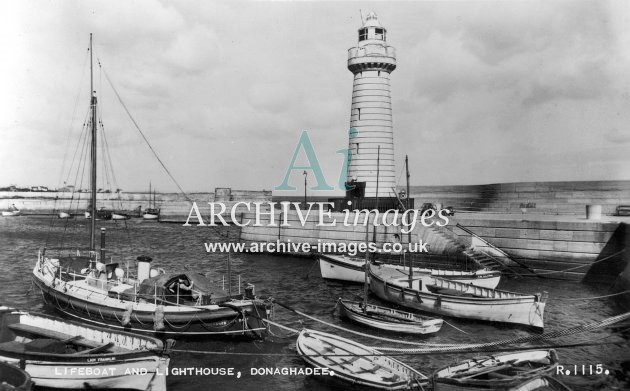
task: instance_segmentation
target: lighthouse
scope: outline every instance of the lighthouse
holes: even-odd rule
[[[348,69],[354,74],[350,120],[349,145],[350,162],[348,166],[347,181],[347,198],[394,198],[395,178],[392,111],[391,104],[390,77],[396,66],[395,48],[387,44],[387,31],[380,23],[375,13],[371,12],[358,30],[358,45],[348,50]]]

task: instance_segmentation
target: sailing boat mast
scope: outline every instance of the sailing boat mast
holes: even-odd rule
[[[97,175],[96,165],[97,155],[97,100],[93,85],[93,60],[92,37],[92,33],[90,33],[90,77],[91,103],[91,150],[90,154],[91,168],[91,172],[90,176],[91,180],[91,208],[90,213],[91,217],[90,228],[90,251],[94,253],[96,244],[95,238],[96,234],[96,197]]]
[[[377,151],[377,165],[376,186],[376,195],[375,208],[378,212],[379,200],[379,184],[380,164],[380,146],[379,144]],[[374,225],[373,242],[376,243],[376,225]]]
[[[406,208],[408,211],[410,202],[410,186],[409,181],[410,177],[408,163],[408,155],[405,156],[406,180]],[[413,265],[412,258],[410,255],[409,262],[409,288],[412,289],[413,273]],[[408,235],[408,244],[410,247],[412,237],[411,230],[409,230]],[[404,251],[403,254],[404,257]]]
[[[367,310],[368,290],[368,286],[369,284],[368,279],[370,268],[369,252],[368,248],[366,248],[365,259],[364,296],[363,308],[365,312]],[[380,163],[380,144],[377,150],[377,164],[376,187],[376,197],[375,208],[378,212],[378,203],[379,199],[378,194],[379,185]],[[369,239],[369,214],[367,218],[366,233],[366,247],[367,247]],[[376,225],[374,225],[373,242],[376,243]]]

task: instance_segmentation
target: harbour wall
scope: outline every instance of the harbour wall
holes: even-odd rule
[[[511,215],[483,213],[462,213],[453,217],[448,227],[454,233],[466,244],[472,244],[472,235],[457,226],[458,223],[507,253],[511,258],[531,268],[534,272],[546,277],[574,280],[582,280],[588,273],[599,276],[603,279],[615,278],[630,260],[630,255],[623,250],[630,245],[630,234],[627,229],[630,219],[626,218],[603,220],[590,220],[565,216],[557,216]]]
[[[584,216],[586,205],[601,205],[603,215],[615,215],[619,205],[630,205],[630,181],[572,181],[570,182],[537,182],[505,183],[478,185],[444,186],[411,186],[410,191],[411,197],[415,199],[417,207],[426,202],[442,204],[444,206],[451,206],[460,211],[477,211],[503,213],[509,213],[567,215]]]
[[[0,210],[6,210],[13,205],[27,215],[43,215],[56,213],[62,211],[82,214],[88,207],[90,200],[90,194],[85,192],[13,192],[5,191],[0,193]],[[266,201],[271,200],[271,191],[238,190],[226,188],[217,188],[214,192],[198,193],[189,193],[187,197],[197,202],[200,212],[206,216],[209,211],[208,202],[223,202],[227,208],[239,201]],[[99,208],[103,207],[110,210],[127,211],[137,210],[140,206],[144,211],[149,205],[149,199],[153,196],[146,192],[118,193],[97,193],[97,203]],[[160,213],[162,221],[185,221],[191,210],[191,202],[182,193],[155,193],[157,207],[161,209]]]
[[[450,217],[450,223],[445,227],[426,227],[418,222],[411,235],[411,243],[428,243],[427,249],[432,254],[462,257],[465,250],[473,244],[473,236],[456,225],[460,224],[505,252],[513,259],[530,270],[527,274],[535,273],[542,277],[581,281],[595,264],[599,267],[592,274],[605,279],[617,276],[630,259],[630,255],[623,251],[630,243],[630,234],[627,228],[627,222],[613,221],[594,221],[563,216],[530,216],[524,220],[522,216],[475,213],[462,213],[461,216]],[[303,225],[294,210],[285,217],[290,225],[282,227],[279,223],[284,217],[278,209],[272,225],[268,216],[263,216],[260,227],[251,223],[241,228],[240,240],[247,242],[279,242],[308,243],[314,246],[319,242],[346,243],[350,242],[359,243],[366,241],[366,228],[362,225],[343,226],[343,213],[333,213],[332,218],[338,219],[335,226],[320,226],[318,216],[310,216]],[[376,230],[376,245],[394,241],[394,234],[398,233],[403,244],[408,243],[408,234],[400,234],[400,227],[378,226]],[[254,219],[254,213],[247,212],[240,215],[241,222]],[[369,241],[373,238],[374,228],[370,225]],[[331,223],[331,218],[324,218],[324,224]]]

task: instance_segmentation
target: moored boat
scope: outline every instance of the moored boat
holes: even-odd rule
[[[256,298],[253,285],[246,287],[244,294],[229,294],[199,273],[168,273],[150,267],[151,258],[147,257],[138,257],[138,278],[126,277],[123,269],[118,267],[118,263],[103,264],[88,257],[51,258],[40,254],[33,272],[35,285],[41,290],[44,300],[62,313],[80,320],[117,329],[154,334],[164,338],[194,337],[241,336],[253,339],[262,338],[267,328],[263,320],[267,318],[270,303]]]
[[[166,356],[162,342],[156,338],[87,325],[46,315],[26,312],[0,306],[1,329],[0,334],[0,361],[22,366],[29,375],[36,386],[61,389],[123,389],[159,391],[166,390],[166,375],[170,358]]]
[[[543,317],[545,305],[543,294],[532,295],[479,287],[441,278],[429,276],[421,276],[413,280],[410,288],[408,278],[400,277],[400,273],[395,270],[377,265],[370,265],[370,290],[381,299],[407,307],[448,316],[522,325],[542,330],[544,326]]]
[[[114,220],[125,220],[130,219],[130,216],[128,214],[119,212],[112,212],[111,215],[111,219]]]
[[[327,254],[321,253],[317,255],[319,261],[321,276],[326,279],[332,279],[359,283],[363,283],[365,271],[365,262],[363,259],[341,255]],[[460,282],[493,289],[497,287],[500,281],[501,275],[500,271],[489,270],[485,269],[473,271],[442,269],[413,267],[414,276],[421,275],[430,275]],[[386,264],[380,263],[382,267],[398,270],[402,275],[408,275],[408,268],[401,265]]]
[[[8,210],[4,211],[1,212],[2,216],[5,217],[10,217],[17,216],[21,215],[21,212],[13,203]]]
[[[541,375],[525,381],[509,389],[509,391],[572,391],[569,387],[559,380],[552,377],[548,375]]]
[[[421,390],[428,385],[428,378],[418,371],[400,361],[384,355],[377,350],[363,345],[357,342],[331,334],[313,330],[303,329],[300,334],[296,343],[297,352],[304,361],[317,368],[325,368],[329,370],[332,377],[363,387],[368,387],[385,390]]]
[[[419,335],[426,334],[430,334],[439,331],[443,323],[443,319],[429,317],[394,309],[387,307],[378,306],[371,304],[364,305],[363,303],[339,299],[340,315],[358,323],[371,327],[394,332]]]
[[[0,362],[0,390],[5,391],[30,391],[34,386],[28,373],[16,366],[4,362]]]
[[[59,212],[58,215],[59,218],[62,219],[66,219],[71,218],[71,217],[70,213],[64,212]]]
[[[434,391],[480,390],[507,391],[529,380],[539,376],[551,374],[558,364],[558,358],[554,349],[549,350],[534,350],[490,356],[478,357],[438,369],[433,375]]]
[[[88,136],[85,141],[89,143],[90,191],[89,216],[93,217],[88,225],[89,248],[78,248],[76,244],[40,250],[33,272],[34,284],[40,289],[45,302],[68,317],[114,329],[150,333],[163,338],[229,336],[239,336],[258,339],[264,335],[270,302],[261,300],[255,297],[253,285],[247,285],[242,293],[240,288],[233,295],[228,261],[227,293],[221,285],[198,273],[186,272],[165,273],[159,269],[151,268],[151,258],[143,255],[137,258],[137,271],[134,277],[129,276],[129,250],[117,251],[105,247],[105,228],[101,227],[100,250],[97,245],[97,220],[112,219],[112,211],[102,208],[97,210],[97,152],[98,130],[105,131],[98,117],[96,92],[92,87],[90,93],[89,119],[85,124]],[[92,38],[90,34],[90,74],[93,75]],[[113,168],[111,161],[103,166]],[[105,159],[110,154],[103,154]]]
[[[159,218],[160,210],[161,209],[157,208],[155,190],[153,190],[153,194],[150,192],[152,192],[151,188],[151,184],[150,182],[149,191],[149,206],[144,212],[142,216],[144,220],[158,220]]]

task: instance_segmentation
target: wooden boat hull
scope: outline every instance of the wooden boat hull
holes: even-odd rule
[[[60,360],[16,359],[5,356],[0,351],[0,360],[18,365],[24,365],[25,371],[30,374],[32,381],[39,387],[46,387],[60,389],[75,389],[84,390],[88,384],[89,389],[121,389],[144,390],[149,389],[153,391],[166,390],[166,376],[168,369],[168,358],[143,359],[117,359],[111,363],[87,362],[94,359],[86,358],[84,362],[64,362]]]
[[[105,291],[94,290],[90,291],[71,282],[65,282],[39,269],[39,261],[33,272],[35,285],[40,289],[44,301],[60,312],[73,318],[96,325],[112,327],[119,330],[146,333],[163,338],[225,337],[230,336],[252,339],[262,339],[266,331],[266,325],[263,320],[267,318],[267,303],[260,300],[232,300],[223,306],[215,305],[194,307],[190,306],[164,306],[163,327],[156,328],[156,311],[157,307],[154,303],[125,301],[107,295]],[[126,325],[122,324],[130,305],[133,307]]]
[[[338,301],[340,308],[340,312],[341,316],[366,326],[383,330],[416,335],[430,334],[439,331],[443,323],[443,319],[424,317],[414,314],[385,307],[368,304],[366,313],[360,307],[361,303],[343,300]]]
[[[296,349],[301,358],[310,365],[319,368],[326,368],[333,372],[332,377],[363,387],[386,390],[419,390],[428,385],[428,378],[424,375],[407,365],[395,359],[383,355],[378,351],[351,340],[334,335],[312,330],[303,329],[296,342]]]
[[[545,305],[538,295],[526,295],[472,286],[451,281],[446,283],[471,292],[478,291],[492,297],[476,297],[440,294],[418,289],[411,289],[399,279],[383,277],[377,266],[372,265],[370,271],[370,290],[381,299],[407,307],[442,315],[487,321],[522,325],[534,328],[541,331],[544,327],[543,316]],[[438,278],[428,277],[430,281],[447,281]]]
[[[559,363],[555,350],[532,350],[491,356],[479,357],[456,364],[451,365],[438,369],[433,375],[434,391],[480,390],[507,391],[525,382],[538,376],[551,374]],[[519,368],[512,365],[519,363],[532,363],[526,367]]]
[[[351,282],[360,283],[364,283],[365,267],[365,261],[359,259],[336,255],[326,254],[318,254],[321,274],[323,278]],[[493,289],[497,287],[500,281],[501,273],[497,271],[485,270],[471,271],[464,271],[440,269],[431,269],[414,267],[414,275],[430,275],[445,278],[464,283]],[[406,276],[408,272],[408,268],[398,265],[381,264],[383,267],[392,268],[401,272],[401,277]]]
[[[30,391],[34,386],[28,373],[16,366],[4,362],[0,362],[0,385],[1,383],[0,389],[4,390],[21,391]]]
[[[41,314],[31,314],[4,307],[2,310],[3,340],[10,340],[14,332],[10,325],[18,324],[46,330],[61,330],[69,335],[77,335],[99,343],[112,343],[118,346],[124,346],[127,350],[110,353],[80,353],[64,354],[36,351],[30,351],[17,348],[9,342],[0,343],[0,361],[7,362],[24,368],[36,386],[63,389],[84,389],[89,388],[100,389],[117,388],[143,390],[165,391],[169,358],[156,353],[162,351],[164,345],[157,339],[90,326]]]
[[[509,391],[571,391],[571,389],[560,381],[550,376],[538,376],[536,377],[525,381],[515,386],[510,388]]]

